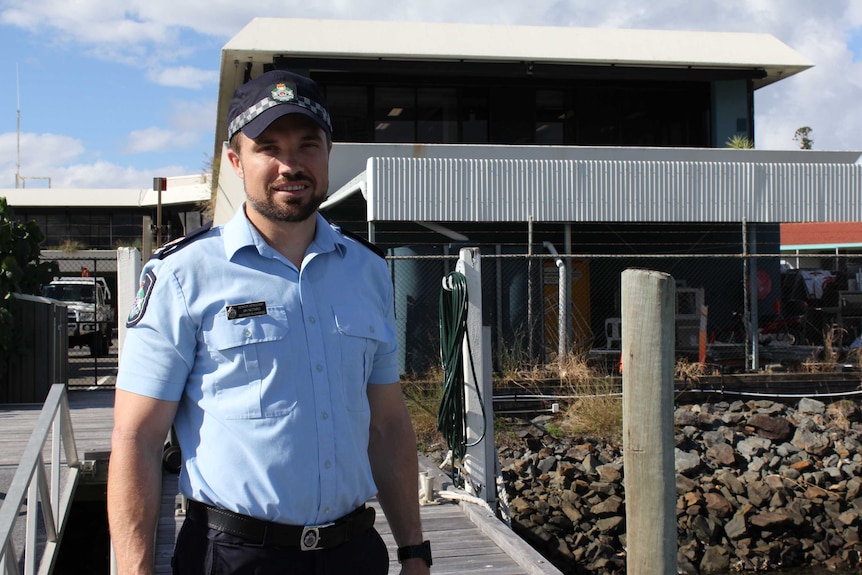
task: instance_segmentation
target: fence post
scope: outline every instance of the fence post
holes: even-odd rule
[[[467,322],[467,334],[463,345],[465,398],[467,429],[466,437],[468,444],[464,465],[467,491],[494,506],[496,499],[496,451],[494,439],[493,389],[490,344],[490,328],[483,328],[481,266],[479,248],[461,248],[455,270],[464,275],[466,280],[468,301]],[[476,392],[477,387],[482,396]]]
[[[117,251],[117,289],[116,304],[118,324],[118,360],[121,355],[126,329],[126,319],[134,301],[138,290],[142,266],[141,259],[141,252],[136,248],[120,247]]]
[[[675,318],[675,283],[670,275],[654,271],[629,269],[622,272],[622,303],[623,433],[626,507],[627,569],[629,575],[677,574],[677,525],[675,509],[675,476],[673,422],[673,393]]]

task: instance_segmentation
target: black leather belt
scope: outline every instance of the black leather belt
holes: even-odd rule
[[[262,520],[211,506],[189,499],[187,509],[187,518],[213,529],[247,540],[251,543],[296,548],[306,551],[333,548],[362,533],[373,526],[375,518],[375,508],[363,506],[336,521],[324,525],[310,526],[296,526]]]

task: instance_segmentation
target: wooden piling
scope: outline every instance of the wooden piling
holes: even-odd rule
[[[654,271],[629,269],[622,273],[622,297],[623,437],[626,514],[627,575],[675,575],[677,571],[677,526],[675,510],[675,483],[673,417],[673,389],[675,322],[675,286],[673,278],[667,274]]]

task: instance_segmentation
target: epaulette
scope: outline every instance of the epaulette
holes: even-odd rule
[[[358,235],[330,222],[330,226],[331,226],[344,236],[353,239],[366,247],[381,258],[385,259],[386,255],[383,250],[371,242]]]
[[[184,236],[173,240],[165,244],[153,252],[150,259],[163,259],[169,255],[181,249],[208,231],[212,228],[212,222],[208,222],[202,226],[190,232]]]

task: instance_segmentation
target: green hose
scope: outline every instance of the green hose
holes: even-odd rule
[[[467,340],[474,385],[482,407],[483,429],[481,436],[473,443],[467,443],[467,431],[463,360],[463,341],[467,333],[467,319],[468,299],[466,278],[462,273],[452,272],[444,277],[439,302],[440,324],[440,348],[443,373],[443,390],[437,418],[437,428],[443,436],[452,452],[453,468],[453,482],[456,487],[463,487],[464,482],[459,471],[468,447],[476,446],[484,438],[487,425],[485,412],[472,359],[472,351]]]

